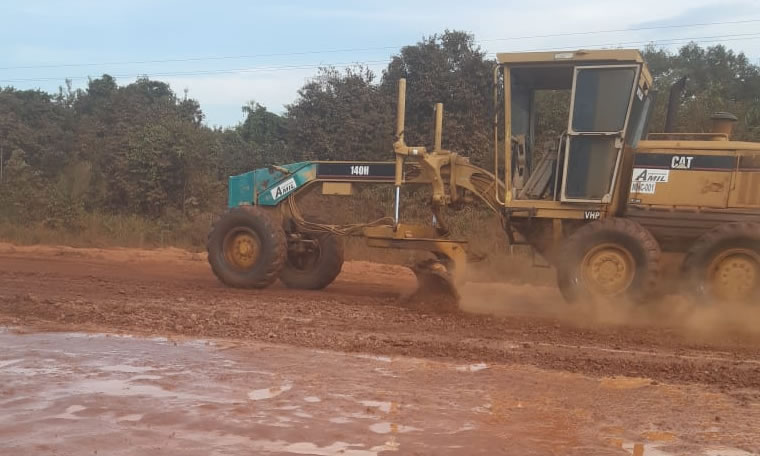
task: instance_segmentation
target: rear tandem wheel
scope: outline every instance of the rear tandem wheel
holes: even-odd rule
[[[706,299],[718,302],[757,302],[760,298],[760,224],[752,223],[728,223],[717,227],[703,235],[692,245],[683,261],[682,269],[687,287],[687,291],[699,299]]]
[[[344,260],[344,253],[342,241],[333,234],[326,232],[304,232],[289,235],[290,239],[286,261],[279,278],[289,288],[316,290],[325,288],[334,281],[341,271]]]

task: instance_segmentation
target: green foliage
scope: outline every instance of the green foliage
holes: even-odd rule
[[[15,221],[19,223],[28,223],[39,219],[41,214],[40,206],[43,201],[43,182],[38,171],[28,164],[25,159],[25,153],[20,149],[14,149],[4,166],[3,173],[3,178],[0,182],[0,218]]]
[[[85,89],[73,90],[69,81],[54,95],[35,90],[0,89],[0,160],[3,169],[0,189],[0,233],[29,234],[30,239],[47,239],[52,231],[80,237],[107,238],[131,245],[159,245],[171,240],[201,244],[209,214],[224,206],[226,177],[266,165],[311,159],[334,160],[392,160],[398,78],[407,78],[406,139],[408,144],[432,146],[435,102],[445,103],[443,147],[472,158],[475,164],[488,167],[492,162],[491,87],[493,63],[476,44],[472,34],[447,30],[400,49],[380,76],[364,67],[323,68],[299,90],[293,103],[279,116],[253,100],[242,108],[246,119],[234,128],[212,129],[203,124],[204,115],[197,100],[175,94],[167,83],[143,78],[122,86],[109,74],[89,81]],[[682,131],[707,131],[712,111],[730,111],[739,116],[735,137],[760,142],[760,69],[743,55],[719,46],[703,48],[691,43],[674,53],[652,47],[644,50],[659,94],[650,130],[663,128],[668,89],[680,76],[689,75],[678,127]],[[539,110],[536,141],[551,143],[566,126],[568,93],[546,91],[535,96]],[[389,214],[391,197],[386,190],[363,192],[344,212],[372,219]],[[415,193],[406,196],[405,217],[427,217],[427,194]],[[461,232],[480,212],[453,219],[452,230]],[[15,225],[36,229],[14,230]]]
[[[445,108],[443,147],[470,157],[474,163],[481,165],[492,163],[492,129],[490,112],[492,71],[495,62],[485,58],[485,53],[477,46],[473,35],[463,32],[446,30],[443,34],[425,38],[414,46],[405,46],[392,60],[382,78],[381,89],[387,100],[395,100],[398,78],[406,77],[408,86],[406,124],[406,139],[408,144],[431,144],[434,130],[434,107],[437,102],[443,103]]]
[[[662,131],[670,86],[683,75],[689,77],[679,111],[678,130],[686,132],[702,132],[709,131],[711,114],[718,111],[728,111],[737,115],[740,120],[735,131],[735,139],[760,141],[760,68],[750,62],[743,53],[735,53],[721,45],[705,48],[692,43],[681,48],[678,53],[670,53],[664,50],[650,47],[643,52],[655,80],[655,87],[659,92],[654,118],[650,124],[652,131]]]
[[[242,110],[246,115],[246,119],[237,129],[244,140],[259,147],[265,147],[278,142],[281,142],[285,135],[286,127],[285,119],[273,113],[267,111],[265,107],[254,101],[250,101],[248,105],[244,106]]]
[[[374,83],[375,76],[369,69],[360,66],[347,68],[343,73],[333,68],[321,68],[317,76],[299,90],[297,101],[287,107],[288,132],[287,143],[295,160],[319,159],[324,160],[346,159],[363,160],[389,158],[393,141],[392,118],[388,99]]]

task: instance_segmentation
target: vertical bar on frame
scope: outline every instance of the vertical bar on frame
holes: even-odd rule
[[[438,102],[435,106],[435,124],[434,147],[434,152],[440,152],[442,149],[442,133],[443,111],[443,104]]]
[[[512,147],[511,104],[511,68],[505,64],[503,73],[504,95],[504,121],[505,125],[504,152],[505,157],[504,170],[504,184],[505,188],[504,203],[509,204],[512,200],[510,187],[511,185]]]
[[[396,186],[395,189],[395,198],[394,219],[394,227],[398,226],[399,222],[400,204],[400,186]]]

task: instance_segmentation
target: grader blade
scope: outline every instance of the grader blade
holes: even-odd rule
[[[458,303],[460,296],[457,290],[453,277],[442,263],[435,261],[427,261],[415,265],[412,269],[417,279],[418,288],[407,300],[415,306],[435,311],[456,311],[458,308]]]

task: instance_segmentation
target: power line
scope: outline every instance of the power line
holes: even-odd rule
[[[234,73],[262,72],[273,71],[282,71],[302,69],[311,69],[325,67],[348,65],[362,65],[387,64],[389,60],[377,60],[373,61],[357,61],[326,63],[302,65],[294,65],[246,68],[211,70],[188,71],[180,72],[158,72],[130,74],[115,74],[110,76],[116,78],[124,78],[148,76],[187,76]],[[28,82],[45,81],[78,80],[89,79],[91,76],[71,76],[67,77],[22,78],[14,79],[0,80],[0,82]]]
[[[684,38],[654,39],[643,41],[637,41],[619,42],[603,44],[578,45],[572,46],[543,48],[525,49],[518,51],[507,51],[510,52],[529,52],[558,50],[575,49],[583,49],[603,47],[613,47],[625,45],[645,45],[649,44],[660,45],[665,45],[694,42],[698,43],[707,43],[729,41],[740,41],[760,38],[760,33],[750,33],[746,34],[722,35],[700,37]],[[489,53],[489,55],[496,55],[496,53]]]
[[[116,78],[136,78],[146,76],[152,77],[193,76],[223,74],[230,74],[285,71],[347,65],[386,65],[389,60],[370,60],[368,61],[356,61],[295,65],[284,65],[227,69],[168,72],[147,72],[127,74],[118,74],[110,75]],[[529,52],[576,49],[604,48],[617,47],[624,45],[645,45],[649,44],[662,45],[696,42],[703,43],[750,40],[760,38],[760,33],[747,33],[745,34],[719,35],[685,38],[672,38],[656,40],[618,42],[612,43],[601,43],[560,47],[523,49],[519,50],[511,50],[506,52]],[[65,76],[59,77],[22,78],[0,80],[3,83],[56,81],[69,80],[86,80],[91,76]],[[496,56],[495,51],[485,55]]]
[[[731,25],[749,23],[760,22],[760,19],[754,19],[750,20],[733,21],[723,22],[699,23],[676,25],[653,26],[630,29],[617,29],[598,31],[575,32],[554,34],[528,36],[520,37],[500,38],[480,40],[481,41],[500,41],[524,39],[559,37],[569,36],[586,35],[605,33],[627,32],[638,31],[643,31],[659,29],[666,29],[690,27],[708,26],[717,25]]]
[[[49,64],[0,67],[1,70],[38,69],[95,66],[140,64],[167,63],[183,63],[201,61],[211,61],[274,57],[281,57],[350,52],[362,52],[393,49],[397,49],[404,46],[382,46],[378,47],[352,48],[275,53],[229,56],[219,56],[165,59],[101,62],[74,63],[68,64]],[[478,40],[479,43],[558,37],[576,36],[609,33],[632,32],[665,29],[688,28],[721,25],[732,25],[754,23],[760,22],[760,19],[748,19],[748,20],[668,25],[620,29],[577,32],[496,38]]]

